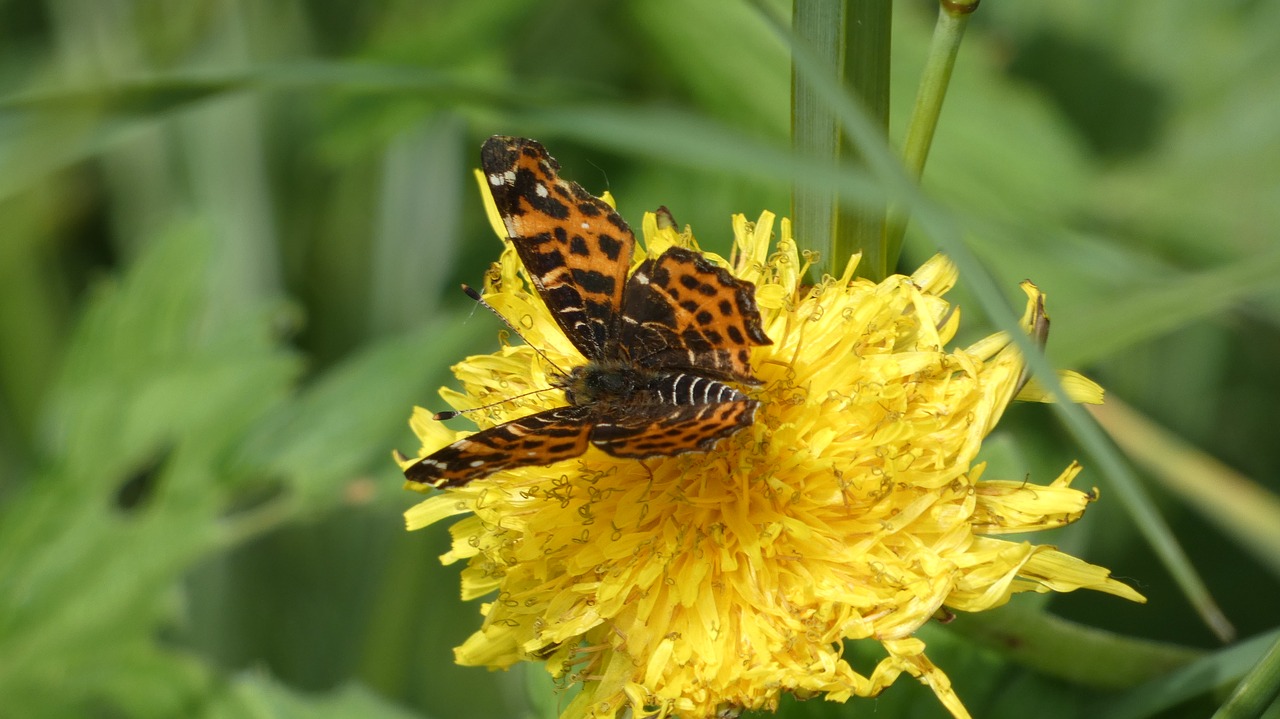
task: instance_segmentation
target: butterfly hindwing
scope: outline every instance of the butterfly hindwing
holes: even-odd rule
[[[580,456],[587,450],[590,428],[590,407],[570,406],[543,411],[486,429],[459,440],[419,460],[404,471],[409,481],[441,487],[456,486],[501,470],[533,465],[544,465]]]
[[[618,308],[622,305],[623,290],[634,251],[634,234],[614,209],[575,183],[558,178],[559,165],[538,142],[529,139],[494,136],[482,147],[482,167],[497,207],[515,249],[536,288],[569,340],[589,359],[603,359],[607,348],[617,343]]]
[[[744,398],[722,402],[682,405],[649,404],[630,408],[626,414],[613,418],[600,420],[591,431],[590,438],[592,444],[614,457],[641,459],[660,456],[670,456],[690,451],[708,451],[719,440],[752,424],[759,402]]]

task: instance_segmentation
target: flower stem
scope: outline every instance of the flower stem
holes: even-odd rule
[[[969,17],[978,8],[979,0],[941,0],[937,22],[904,142],[903,160],[907,170],[916,180],[921,177],[940,115],[950,78]],[[886,251],[895,258],[901,248],[907,218],[900,209],[891,208],[886,221],[885,238]]]
[[[826,69],[854,93],[883,134],[887,137],[891,0],[794,0],[793,27],[797,40],[806,44]],[[842,202],[834,191],[797,182],[793,188],[793,215],[797,240],[804,247],[817,250],[825,238],[828,251],[821,264],[826,270],[840,269],[852,254],[863,253],[858,274],[881,280],[894,262],[884,247],[883,219],[878,211]],[[793,149],[801,156],[836,165],[843,160],[860,167],[866,165],[861,153],[844,138],[834,111],[804,74],[793,67],[792,114]]]
[[[1280,640],[1274,642],[1257,666],[1238,684],[1232,695],[1214,715],[1214,719],[1229,719],[1264,716],[1264,712],[1274,712],[1280,699]]]

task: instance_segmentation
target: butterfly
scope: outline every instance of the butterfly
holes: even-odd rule
[[[494,135],[482,145],[481,167],[510,239],[534,287],[565,335],[587,361],[553,380],[553,386],[563,391],[567,406],[546,410],[477,432],[415,461],[404,470],[409,481],[440,487],[458,486],[508,468],[549,464],[583,455],[591,445],[615,457],[641,459],[709,450],[722,439],[752,424],[760,404],[729,384],[758,385],[750,365],[751,347],[772,344],[761,326],[752,283],[737,278],[690,249],[673,247],[642,263],[629,275],[636,239],[627,224],[608,203],[558,176],[559,163],[535,140]]]

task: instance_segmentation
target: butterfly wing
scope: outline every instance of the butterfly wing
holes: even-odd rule
[[[488,139],[482,149],[482,168],[511,241],[538,292],[569,340],[589,359],[602,359],[617,341],[619,313],[628,270],[633,256],[635,236],[613,208],[575,183],[558,178],[559,165],[536,140],[496,136]]]
[[[772,344],[762,328],[752,283],[735,278],[726,270],[710,263],[698,253],[684,248],[672,247],[656,258],[644,261],[631,276],[623,298],[620,337],[622,346],[638,366],[653,368],[688,368],[704,375],[757,385],[750,366],[750,347]]]
[[[590,442],[607,453],[616,457],[640,459],[658,456],[670,456],[693,451],[708,451],[721,439],[753,423],[759,402],[742,398],[723,402],[678,405],[662,404],[648,404],[630,408],[616,418],[602,419],[590,431]]]
[[[545,465],[580,456],[586,451],[591,428],[590,409],[586,407],[570,406],[540,412],[486,429],[459,440],[419,460],[404,471],[408,480],[437,487],[459,486],[502,470],[526,466]]]

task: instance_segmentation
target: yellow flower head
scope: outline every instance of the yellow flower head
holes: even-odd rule
[[[461,580],[465,599],[494,594],[482,607],[483,626],[456,650],[458,663],[496,667],[537,659],[556,677],[583,685],[563,717],[716,717],[739,708],[774,708],[782,692],[837,700],[875,695],[905,672],[929,684],[955,717],[968,716],[944,673],[927,659],[915,631],[942,610],[978,611],[1002,605],[1014,592],[1095,589],[1142,602],[1142,597],[1101,569],[1048,547],[997,539],[993,535],[1058,527],[1079,518],[1092,496],[1068,486],[1080,468],[1074,464],[1047,486],[981,479],[978,451],[1018,387],[1025,362],[1001,333],[963,349],[948,349],[960,315],[942,296],[956,280],[955,266],[939,255],[912,274],[874,282],[853,278],[856,259],[838,276],[803,286],[807,260],[798,252],[785,219],[773,245],[774,216],[766,212],[755,224],[735,216],[733,256],[707,258],[754,284],[763,327],[774,344],[755,348],[751,363],[762,386],[742,389],[761,402],[754,424],[720,441],[713,451],[640,461],[615,458],[593,449],[576,461],[504,471],[430,497],[405,513],[410,530],[459,514],[444,562],[468,561]],[[464,392],[441,391],[455,408],[475,407],[552,386],[555,370],[527,344],[468,358],[454,368]],[[487,279],[484,297],[560,368],[583,363],[534,292],[510,246]],[[542,392],[493,406],[476,419],[484,427],[564,404],[559,392]],[[840,658],[844,640],[877,640],[889,654],[866,677]],[[673,245],[696,247],[691,235],[662,225],[649,213],[642,226],[649,257]],[[412,421],[425,455],[461,437],[418,409]],[[1081,399],[1098,388],[1073,374]],[[1029,283],[1028,323],[1041,296]]]

